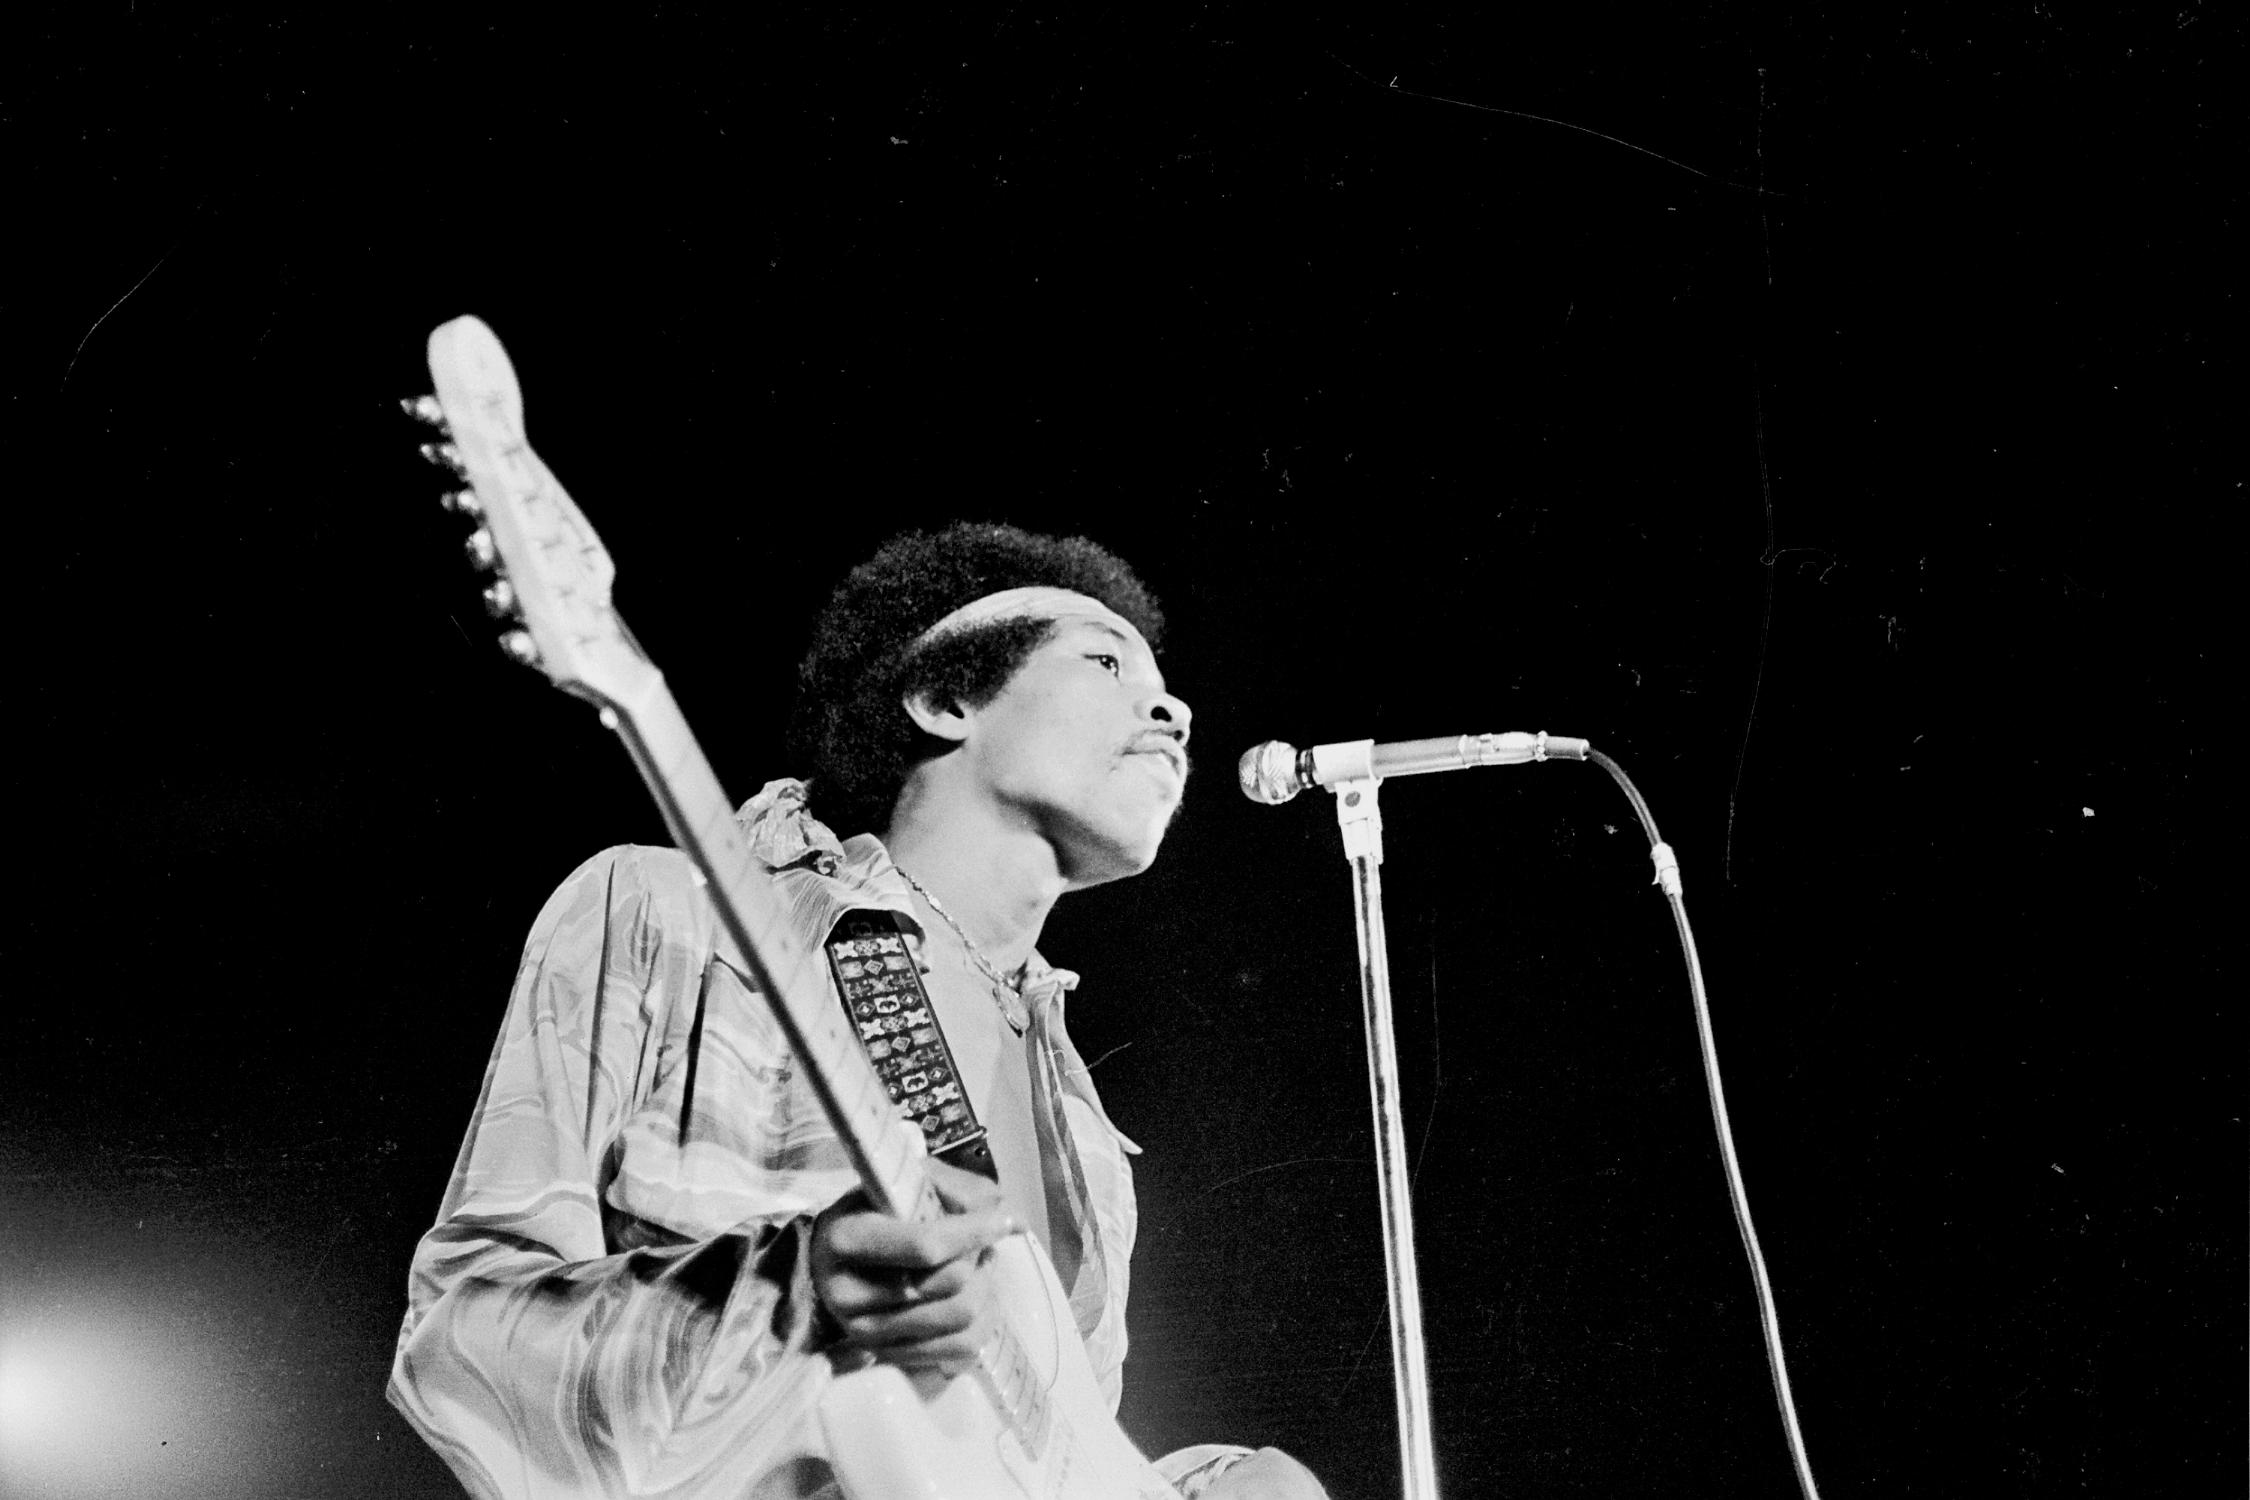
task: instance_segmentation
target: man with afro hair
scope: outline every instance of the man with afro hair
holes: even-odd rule
[[[533,927],[479,1105],[436,1224],[418,1247],[390,1395],[475,1495],[515,1499],[825,1497],[840,1493],[817,1404],[836,1369],[872,1361],[945,1376],[969,1371],[1002,1319],[990,1250],[1006,1236],[1028,1234],[1052,1264],[1101,1393],[1115,1411],[1126,1349],[1125,1308],[1136,1216],[1127,1138],[1111,1123],[1063,1026],[1064,997],[1078,981],[1035,951],[1047,915],[1061,895],[1146,870],[1181,802],[1192,716],[1157,668],[1162,613],[1128,566],[1095,543],[967,523],[897,538],[848,575],[821,613],[802,664],[788,747],[806,778],[772,781],[739,815],[795,925],[814,944],[873,916],[904,943],[972,1119],[957,1145],[933,1113],[931,1173],[950,1212],[927,1220],[896,1219],[872,1209],[764,1001],[732,961],[692,867],[677,851],[628,846],[604,851],[564,881]],[[1325,1491],[1282,1452],[1206,1444],[1155,1461],[1166,1480],[1200,1500],[1317,1500]]]

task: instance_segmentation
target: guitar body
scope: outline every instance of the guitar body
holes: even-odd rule
[[[976,1376],[912,1378],[894,1367],[877,1365],[836,1377],[821,1404],[820,1418],[833,1466],[850,1500],[1177,1500],[1177,1493],[1137,1451],[1115,1422],[1088,1360],[1058,1279],[1029,1236],[1015,1235],[997,1244],[987,1272],[996,1276],[1007,1323],[1044,1391],[1052,1419],[1034,1455],[1002,1419]]]
[[[609,607],[614,566],[586,518],[528,445],[514,368],[489,327],[462,317],[432,332],[428,350],[437,395],[406,404],[410,412],[443,428],[450,440],[423,451],[470,483],[447,504],[483,523],[470,539],[469,556],[497,576],[486,594],[488,609],[521,625],[502,638],[509,654],[595,706],[630,751],[680,847],[702,876],[716,916],[766,999],[872,1202],[897,1216],[932,1216],[944,1210],[927,1175],[923,1132],[899,1113],[857,1042],[822,961],[794,927],[766,872],[745,846],[729,801],[656,670]],[[1016,1235],[993,1247],[1001,1323],[969,1374],[913,1380],[894,1368],[875,1366],[836,1377],[820,1411],[832,1465],[851,1500],[1178,1500],[1177,1494],[1115,1424],[1052,1266],[1030,1236]]]

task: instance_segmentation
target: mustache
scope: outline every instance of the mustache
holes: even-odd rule
[[[1152,731],[1136,735],[1126,744],[1125,753],[1159,753],[1172,760],[1184,780],[1192,771],[1192,762],[1185,744],[1174,734],[1161,731]]]

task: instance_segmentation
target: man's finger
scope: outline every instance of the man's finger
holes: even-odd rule
[[[869,1313],[841,1320],[848,1340],[857,1347],[876,1349],[930,1343],[963,1334],[977,1325],[979,1309],[967,1299],[950,1299],[936,1304],[919,1304],[899,1309]]]
[[[928,1164],[930,1179],[949,1212],[957,1214],[982,1212],[1002,1208],[1002,1197],[998,1184],[983,1176],[933,1158]]]
[[[826,1277],[822,1289],[823,1302],[841,1318],[928,1302],[939,1302],[961,1294],[970,1284],[974,1265],[965,1259],[954,1261],[928,1272],[881,1269],[870,1270],[839,1267]]]
[[[926,1221],[904,1221],[877,1214],[851,1215],[837,1219],[828,1231],[829,1248],[840,1261],[857,1266],[876,1266],[927,1271],[975,1254],[1021,1227],[1013,1216],[1003,1211],[949,1215]]]

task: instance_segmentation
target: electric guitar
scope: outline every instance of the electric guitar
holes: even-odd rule
[[[584,516],[526,442],[514,367],[488,326],[464,316],[434,330],[427,346],[436,395],[405,403],[410,412],[444,431],[424,452],[468,482],[445,503],[480,522],[467,547],[473,562],[497,575],[485,592],[488,610],[513,624],[501,641],[508,654],[599,709],[602,722],[621,737],[648,785],[676,842],[703,878],[724,933],[770,1006],[871,1200],[886,1213],[927,1219],[944,1211],[927,1172],[923,1132],[901,1116],[861,1050],[817,950],[794,931],[764,869],[746,847],[728,800],[662,679],[610,606],[614,565]],[[910,1376],[884,1364],[837,1374],[822,1402],[820,1418],[836,1474],[852,1500],[1174,1500],[1178,1494],[1136,1450],[1109,1413],[1054,1269],[1033,1239],[1020,1233],[1000,1242],[989,1268],[999,1281],[1003,1324],[969,1372],[954,1377]]]

